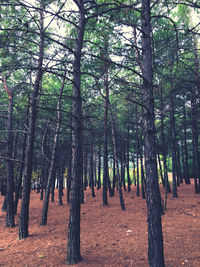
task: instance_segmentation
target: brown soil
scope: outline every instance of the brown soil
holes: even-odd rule
[[[102,191],[96,192],[96,197],[92,199],[90,190],[85,191],[85,204],[82,205],[81,216],[81,253],[84,261],[74,266],[82,267],[89,266],[93,267],[104,266],[115,267],[121,266],[125,267],[128,266],[143,267],[148,266],[147,251],[147,238],[146,205],[145,201],[141,197],[136,197],[135,187],[131,193],[125,192],[124,195],[126,207],[126,211],[121,211],[117,191],[114,198],[109,198],[109,205],[105,207],[102,206]],[[29,237],[24,240],[18,240],[18,227],[11,229],[5,228],[5,213],[0,213],[0,266],[66,266],[65,262],[67,246],[67,229],[68,225],[69,209],[66,203],[66,191],[64,198],[65,203],[62,207],[58,205],[57,191],[55,202],[50,204],[48,222],[47,226],[39,226],[41,215],[42,202],[39,199],[39,195],[33,192],[31,196]],[[194,185],[181,185],[178,191],[179,199],[174,199],[169,195],[167,212],[163,217],[163,229],[166,267],[179,267],[181,266],[200,267],[200,202],[199,195],[194,194]],[[4,197],[0,196],[0,203],[1,205]],[[17,226],[19,221],[17,215],[16,222]]]

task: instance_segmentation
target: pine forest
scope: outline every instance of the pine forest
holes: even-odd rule
[[[199,239],[200,215],[200,130],[199,126],[200,116],[200,0],[15,0],[1,0],[0,7],[0,203],[0,266],[65,266],[69,265],[98,267],[102,266],[169,267],[191,266],[200,267],[200,243]]]

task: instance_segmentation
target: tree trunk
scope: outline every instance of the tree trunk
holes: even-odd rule
[[[192,138],[193,156],[193,169],[194,173],[195,189],[195,193],[199,193],[198,180],[199,172],[199,168],[198,161],[199,163],[198,156],[198,127],[197,112],[197,108],[196,97],[195,88],[192,88],[191,97],[191,104],[192,122]]]
[[[116,165],[117,172],[118,188],[120,201],[120,205],[122,210],[125,210],[125,206],[123,197],[121,181],[120,176],[118,160],[117,155],[116,137],[116,135],[114,125],[114,121],[111,108],[110,106],[111,120],[112,136],[113,147],[114,153],[114,161]]]
[[[101,187],[101,143],[99,144],[98,159],[98,172],[97,185],[97,189],[98,191]]]
[[[68,166],[67,179],[67,202],[69,205],[70,201],[71,188],[72,172],[72,121],[71,123],[70,138],[70,143],[69,154],[68,163],[67,168]]]
[[[164,173],[164,178],[166,190],[165,193],[165,206],[167,203],[167,193],[169,193],[171,192],[171,188],[168,180],[168,176],[167,159],[167,155],[165,139],[164,124],[164,109],[163,92],[161,87],[161,111],[162,109],[161,118],[161,132],[162,148],[163,161]]]
[[[32,94],[30,106],[30,112],[29,123],[27,143],[26,160],[26,164],[24,172],[24,180],[23,195],[21,205],[21,210],[19,226],[19,239],[23,239],[29,236],[28,230],[29,218],[29,204],[30,200],[31,184],[32,166],[33,154],[35,135],[35,128],[37,112],[37,100],[39,92],[41,85],[43,71],[42,69],[44,50],[44,20],[43,11],[44,5],[43,0],[41,0],[40,19],[40,37],[39,54],[39,58],[36,75],[33,93]]]
[[[148,223],[148,254],[149,266],[154,267],[164,267],[165,265],[164,259],[163,242],[162,228],[161,217],[161,199],[159,190],[158,179],[157,165],[156,152],[155,129],[154,120],[155,122],[154,108],[153,85],[152,57],[151,44],[151,29],[150,0],[142,0],[142,65],[143,83],[142,90],[143,88],[144,102],[145,107],[144,110],[144,134],[145,160],[146,182],[146,199],[147,203]]]
[[[184,133],[184,147],[185,163],[185,184],[190,184],[189,172],[188,161],[188,156],[187,141],[187,127],[186,116],[186,112],[185,103],[183,106],[183,113],[184,119],[183,123]]]
[[[86,190],[88,185],[88,178],[87,180],[88,172],[88,151],[87,146],[84,154],[84,190]]]
[[[12,123],[13,118],[13,95],[12,93],[10,98],[9,96],[8,116],[7,125],[7,151],[6,155],[9,160],[7,162],[7,192],[6,190],[7,196],[6,216],[6,227],[13,227],[15,226],[14,219],[14,195],[13,197],[14,189],[14,167],[12,159],[13,145]]]
[[[170,105],[170,125],[171,141],[172,159],[172,166],[173,184],[172,190],[173,196],[173,198],[177,198],[178,197],[177,190],[177,168],[176,145],[176,140],[175,125],[174,106],[174,93],[172,77],[172,70],[173,62],[171,62],[170,67]]]
[[[65,82],[66,71],[65,70],[64,76],[57,103],[57,122],[54,137],[52,153],[51,160],[49,175],[48,177],[46,189],[42,212],[42,217],[40,225],[42,226],[47,224],[47,218],[49,202],[50,188],[51,186],[52,192],[52,202],[54,202],[54,198],[55,180],[56,172],[55,168],[56,158],[56,153],[59,135],[60,128],[61,122],[61,103]]]
[[[108,71],[105,75],[105,88],[106,92],[105,101],[105,105],[104,122],[104,147],[103,164],[103,205],[108,205],[107,194],[107,188],[109,176],[108,161],[108,146],[107,142],[108,122],[108,108],[109,94],[108,77]]]
[[[81,87],[81,54],[83,43],[85,24],[86,23],[85,19],[84,0],[77,0],[79,11],[80,17],[79,21],[78,34],[76,41],[75,50],[75,57],[73,69],[73,93],[72,116],[73,116],[72,121],[72,170],[71,193],[70,212],[68,232],[68,241],[67,260],[67,264],[75,264],[81,261],[80,244],[80,225],[81,193],[82,164],[82,157],[80,156],[82,152],[82,129],[82,110]]]
[[[94,168],[93,155],[94,157],[93,152],[93,137],[92,130],[90,130],[90,178],[89,178],[91,186],[92,193],[92,197],[95,197],[94,186]]]

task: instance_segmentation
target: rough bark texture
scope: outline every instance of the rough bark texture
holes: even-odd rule
[[[75,53],[75,57],[73,69],[73,80],[74,84],[73,89],[73,95],[72,112],[73,116],[72,127],[72,172],[71,191],[70,214],[68,232],[68,241],[67,260],[67,264],[73,264],[77,263],[81,260],[80,245],[80,211],[81,205],[80,201],[81,193],[82,166],[82,158],[80,155],[82,152],[82,140],[81,142],[82,134],[82,110],[81,87],[81,52],[83,44],[84,33],[85,27],[85,20],[84,1],[80,0],[75,2],[78,4],[80,17],[78,28],[78,34],[76,42]]]
[[[144,98],[144,103],[145,107],[144,112],[144,127],[145,149],[145,160],[146,182],[146,199],[147,203],[148,223],[148,255],[149,265],[152,267],[164,267],[165,265],[164,261],[163,240],[162,230],[161,215],[161,200],[158,183],[157,163],[156,156],[155,126],[154,123],[154,109],[153,86],[152,57],[151,44],[151,40],[150,36],[151,32],[150,5],[150,0],[142,0],[142,49],[143,50],[142,57],[143,90]]]
[[[42,75],[43,73],[42,69],[44,50],[44,34],[43,29],[44,25],[43,12],[43,0],[41,0],[40,19],[40,36],[39,55],[39,59],[38,63],[36,76],[35,83],[31,99],[30,108],[30,112],[27,142],[26,160],[26,164],[24,174],[24,183],[22,201],[21,206],[21,210],[19,228],[19,239],[23,239],[29,236],[28,230],[29,218],[29,207],[31,187],[32,164],[33,156],[34,145],[35,135],[35,127],[37,112],[37,99],[39,92],[42,79]]]

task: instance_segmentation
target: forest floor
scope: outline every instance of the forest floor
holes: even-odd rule
[[[81,214],[81,253],[84,260],[76,266],[81,267],[89,266],[94,267],[102,266],[115,267],[121,266],[126,267],[132,266],[139,267],[148,267],[147,240],[146,203],[141,196],[136,197],[136,190],[133,186],[131,192],[124,192],[124,196],[126,207],[126,211],[121,211],[119,203],[118,191],[114,197],[108,199],[110,205],[102,207],[102,190],[96,191],[96,197],[92,198],[89,188],[85,193],[85,204],[82,205]],[[69,208],[66,202],[66,191],[64,191],[64,205],[59,207],[57,193],[56,191],[55,203],[50,203],[47,226],[39,226],[41,217],[42,201],[39,200],[39,194],[32,192],[31,196],[29,237],[24,240],[18,240],[18,227],[10,229],[5,227],[5,213],[0,212],[0,266],[11,266],[15,267],[20,266],[66,266],[65,262],[67,247],[67,232],[69,212]],[[200,267],[200,195],[194,194],[194,184],[191,185],[181,185],[178,189],[179,198],[173,199],[171,194],[168,195],[168,204],[166,214],[162,216],[164,242],[166,267],[179,267],[181,266]],[[20,222],[17,214],[16,219],[16,226]],[[1,206],[4,198],[0,195],[0,204]],[[161,188],[162,195],[164,192],[162,186]]]

